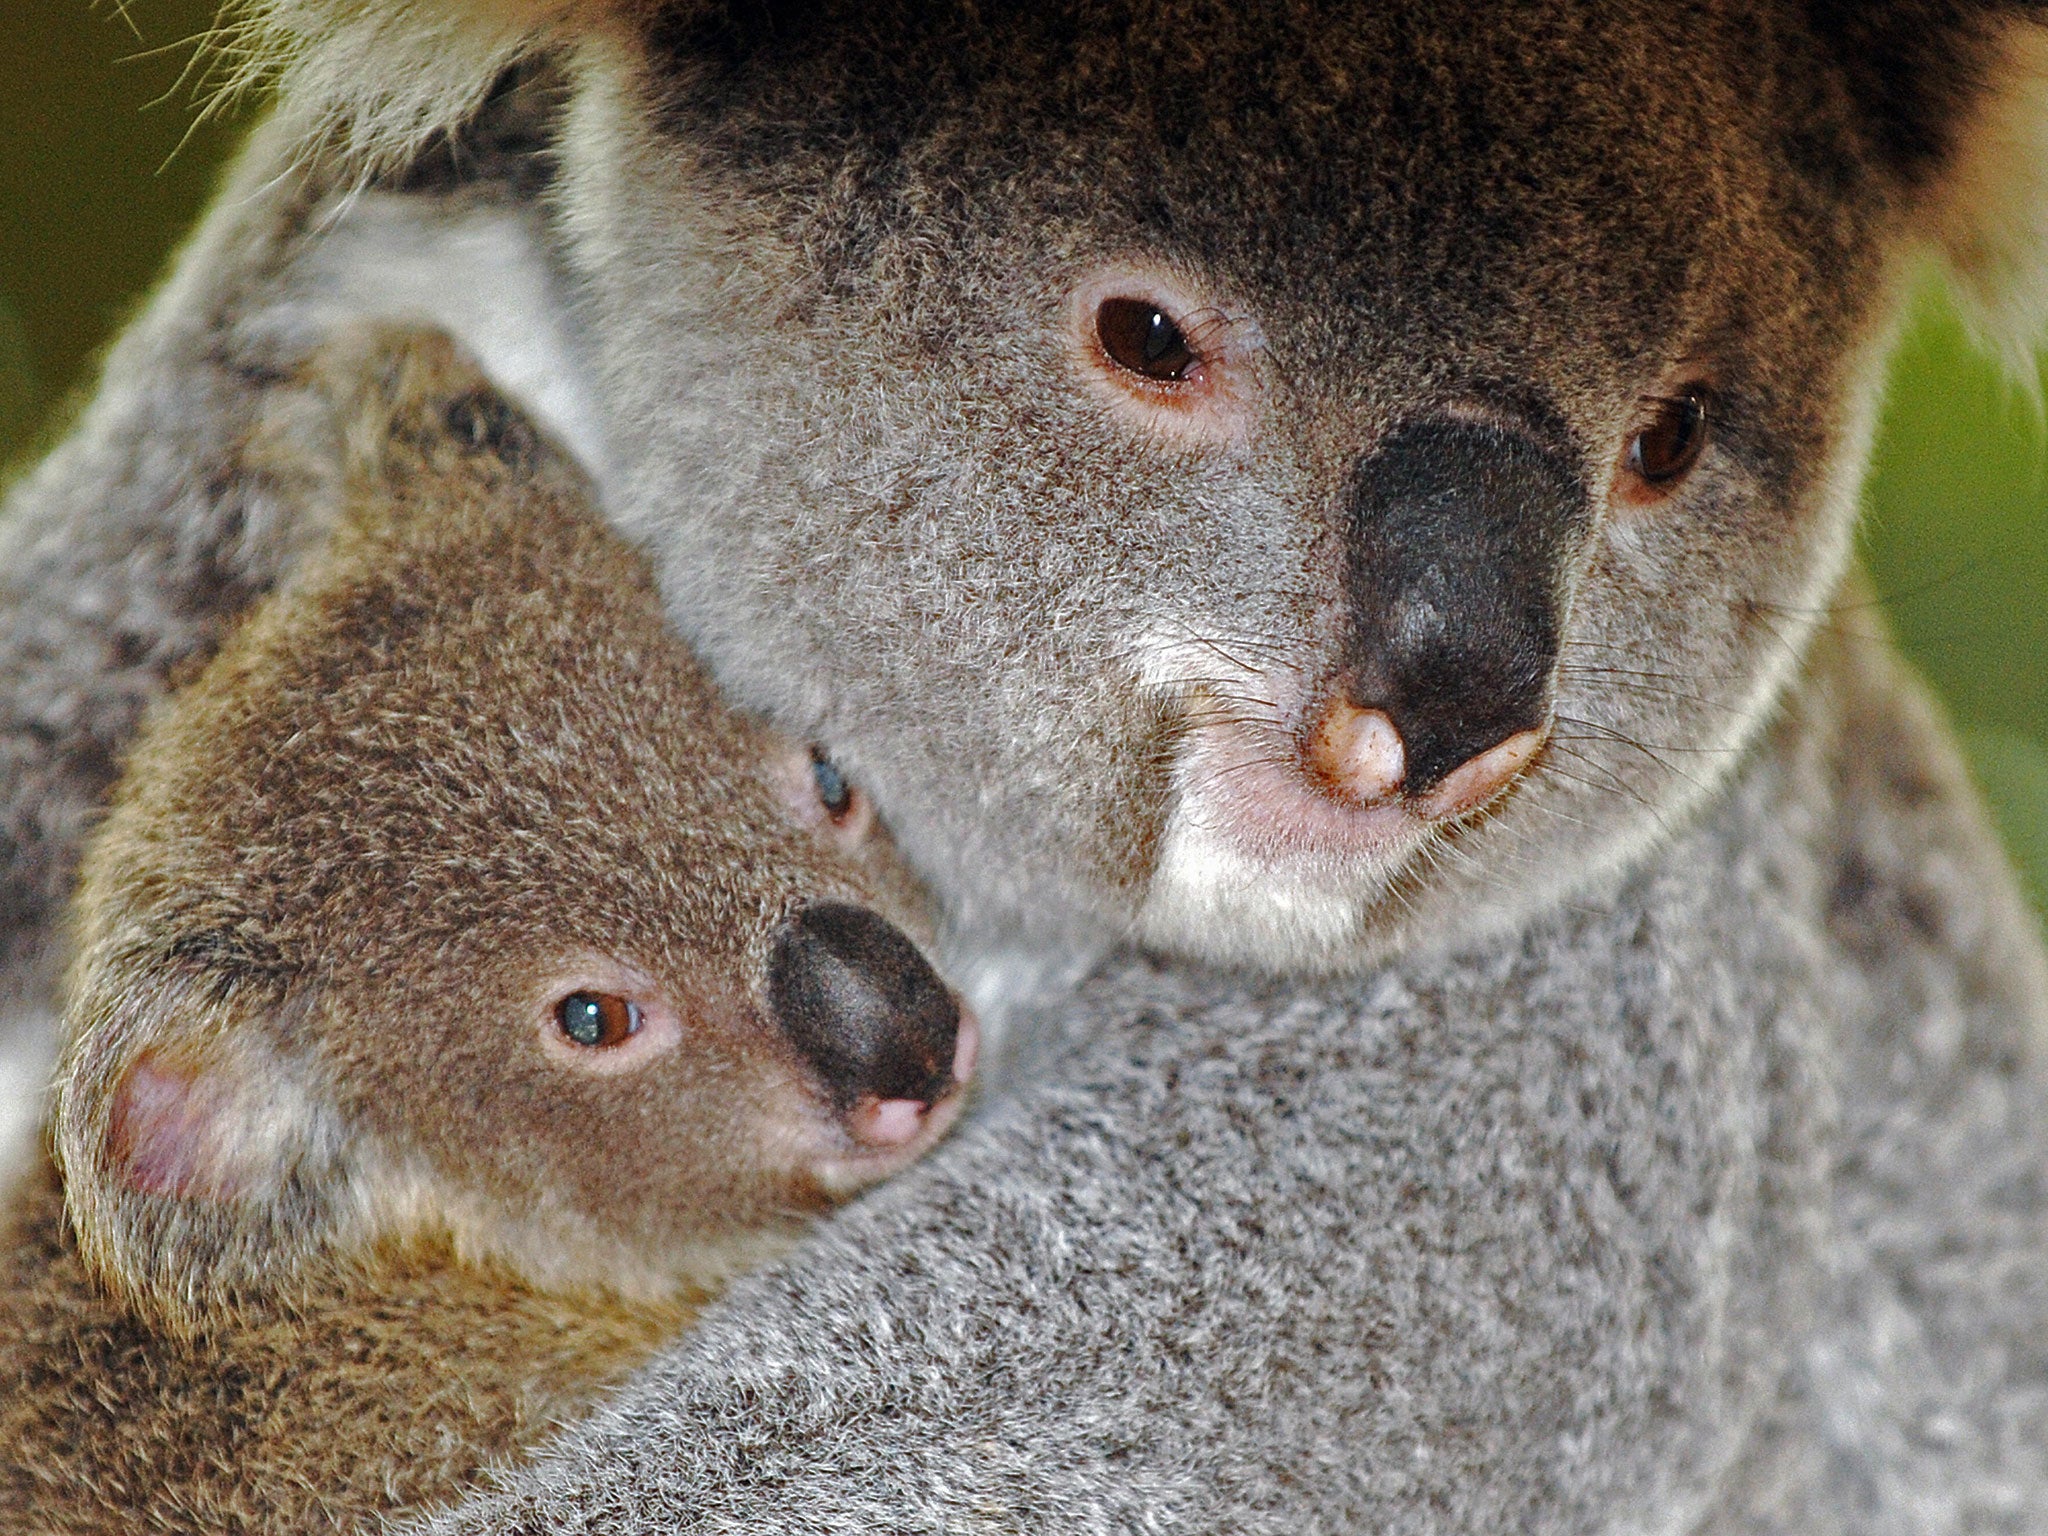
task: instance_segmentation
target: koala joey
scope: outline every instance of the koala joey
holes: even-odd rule
[[[733,702],[829,752],[868,788],[937,901],[950,973],[1004,1000],[1139,943],[1074,997],[1019,1011],[1018,1075],[978,1123],[727,1302],[622,1406],[526,1481],[518,1522],[569,1529],[624,1507],[716,1528],[1831,1531],[2038,1530],[2048,1502],[2038,1364],[2043,999],[2041,949],[1934,719],[1879,637],[1859,639],[1851,527],[1889,340],[1918,274],[1944,269],[1994,340],[2029,346],[2048,296],[2048,12],[2019,0],[1738,0],[1671,8],[1604,0],[1092,1],[270,0],[249,5],[245,56],[279,66],[278,109],[66,443],[14,490],[0,558],[11,946],[26,977],[115,748],[176,659],[208,648],[221,611],[288,572],[327,492],[292,497],[245,449],[252,423],[291,406],[292,360],[336,323],[396,312],[445,323],[588,460],[607,516],[649,551],[670,616]],[[743,1457],[705,1428],[760,1425]]]
[[[52,1138],[76,1251],[58,1240],[57,1182],[44,1170],[19,1193],[0,1345],[7,1509],[39,1529],[214,1529],[227,1511],[265,1510],[249,1528],[298,1530],[307,1511],[383,1510],[460,1482],[620,1376],[737,1264],[926,1150],[958,1111],[976,1030],[902,928],[928,919],[863,798],[823,763],[724,707],[665,623],[646,565],[595,518],[580,474],[438,337],[403,334],[331,347],[311,364],[345,402],[350,491],[333,537],[146,726],[84,868]]]

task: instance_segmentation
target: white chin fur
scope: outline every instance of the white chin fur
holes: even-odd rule
[[[1320,969],[1362,957],[1361,935],[1367,910],[1384,892],[1386,869],[1369,855],[1343,860],[1307,845],[1268,857],[1249,846],[1241,794],[1248,768],[1256,770],[1263,757],[1228,710],[1220,710],[1185,744],[1175,770],[1174,805],[1135,930],[1141,943],[1214,962],[1280,969]],[[1128,650],[1139,660],[1139,683],[1149,691],[1198,710],[1206,690],[1259,701],[1269,729],[1276,730],[1300,691],[1299,679],[1236,666],[1230,658],[1239,651],[1264,655],[1268,646],[1186,639],[1180,627],[1161,622],[1142,630]],[[1252,753],[1248,763],[1233,758],[1232,751]]]
[[[1222,962],[1276,967],[1319,966],[1358,946],[1364,914],[1373,892],[1357,889],[1362,882],[1347,882],[1343,889],[1321,872],[1292,871],[1247,857],[1182,797],[1162,841],[1161,854],[1138,920],[1138,937],[1149,944]]]

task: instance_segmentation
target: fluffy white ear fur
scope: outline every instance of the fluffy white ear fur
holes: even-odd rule
[[[2033,386],[2038,379],[2036,349],[2048,334],[2048,24],[2013,20],[1994,34],[1984,93],[1958,138],[1957,157],[1931,210],[1933,235],[1963,314],[1981,343],[2000,357],[2014,376]]]
[[[286,109],[310,131],[370,170],[398,161],[436,130],[455,124],[472,112],[505,68],[537,50],[568,47],[607,29],[624,13],[644,7],[644,0],[229,0],[228,90],[275,82]]]

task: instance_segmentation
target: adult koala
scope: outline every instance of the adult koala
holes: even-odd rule
[[[0,554],[9,942],[30,995],[77,839],[139,708],[324,521],[329,486],[280,478],[243,448],[258,413],[297,409],[294,363],[324,328],[367,312],[448,324],[599,468],[614,517],[656,551],[674,616],[735,697],[819,742],[868,785],[948,909],[954,963],[988,1002],[1051,990],[1012,1024],[1009,1084],[947,1148],[751,1283],[553,1457],[447,1517],[447,1530],[1975,1531],[2048,1529],[2048,967],[1942,731],[1856,598],[1847,539],[1885,348],[1914,268],[1947,260],[1997,336],[2024,344],[2048,286],[2048,9],[1983,0],[1266,4],[270,0],[255,34],[283,71],[283,104],[67,443],[15,492]],[[1058,996],[1120,934],[1169,959],[1119,954]]]

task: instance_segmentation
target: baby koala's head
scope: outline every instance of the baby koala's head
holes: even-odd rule
[[[350,498],[332,539],[148,725],[83,872],[53,1134],[82,1251],[109,1283],[174,1318],[248,1301],[407,1237],[431,1237],[547,1284],[655,1295],[715,1279],[800,1218],[907,1164],[944,1132],[973,1063],[975,1028],[898,923],[924,933],[928,914],[861,798],[828,764],[726,708],[664,619],[646,564],[604,527],[576,470],[439,338],[406,333],[330,350],[314,370],[340,398]]]

